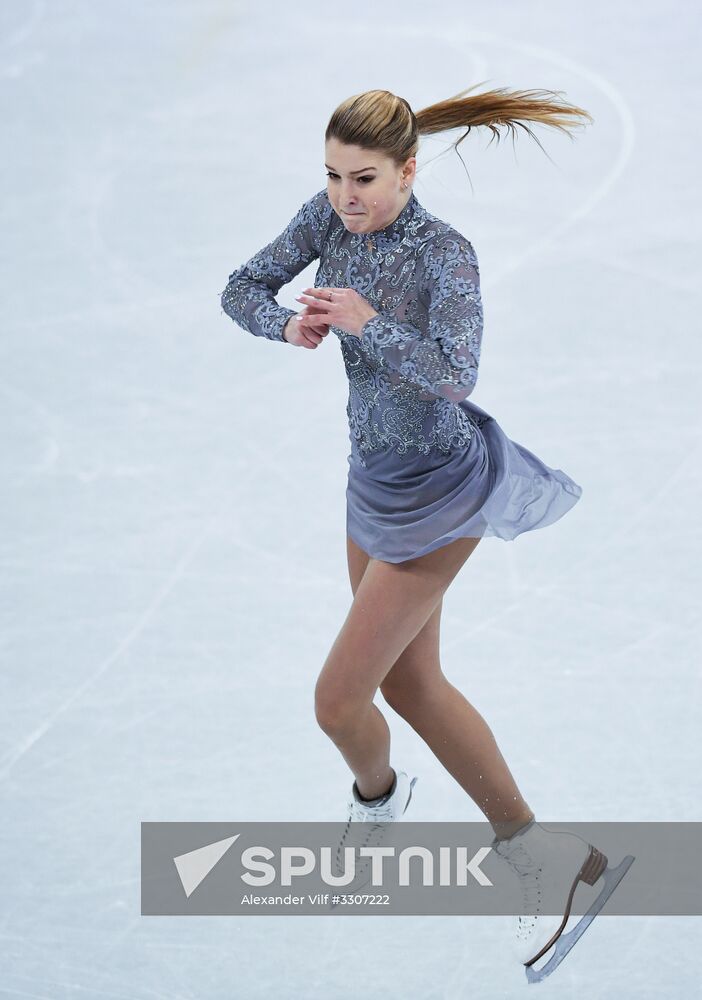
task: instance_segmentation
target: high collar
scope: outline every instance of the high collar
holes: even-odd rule
[[[404,228],[411,218],[417,203],[416,197],[412,191],[406,204],[395,220],[382,229],[365,233],[362,235],[375,237],[386,236],[392,236],[398,229]]]
[[[392,222],[382,229],[357,233],[351,233],[353,243],[359,243],[363,240],[371,240],[378,241],[393,240],[399,237],[404,237],[408,230],[408,226],[420,207],[419,203],[413,191],[407,202],[399,214]]]

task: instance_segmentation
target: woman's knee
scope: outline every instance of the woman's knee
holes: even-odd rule
[[[315,690],[315,715],[319,726],[329,736],[336,739],[342,739],[355,731],[369,706],[359,704],[340,693],[329,689],[323,684],[318,683]]]

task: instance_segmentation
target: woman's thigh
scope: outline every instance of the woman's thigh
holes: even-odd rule
[[[424,556],[400,563],[390,563],[368,557],[348,539],[349,569],[354,597],[350,610],[328,656],[317,682],[317,698],[332,704],[342,702],[352,708],[361,708],[371,702],[378,688],[409,646],[426,626],[431,634],[430,620],[435,613],[440,615],[440,605],[446,589],[479,542],[480,538],[461,538]],[[425,647],[426,639],[419,639],[418,647]],[[405,662],[419,663],[419,659],[409,658]],[[434,629],[438,637],[438,622]]]
[[[442,675],[440,663],[440,624],[443,602],[443,597],[415,637],[401,653],[380,685],[381,692],[389,703],[396,704],[401,697],[409,694],[418,687],[428,684],[439,679]],[[355,594],[371,557],[347,535],[347,556],[349,577],[353,595]]]
[[[347,558],[349,577],[353,595],[355,595],[364,573],[370,559],[369,555],[361,548],[347,534]]]

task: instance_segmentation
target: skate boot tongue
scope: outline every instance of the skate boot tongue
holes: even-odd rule
[[[399,804],[398,799],[399,790],[398,783],[398,775],[395,771],[392,784],[386,793],[374,799],[369,800],[363,799],[360,795],[356,781],[353,782],[351,799],[348,804],[349,820],[356,822],[391,822],[396,816]],[[403,786],[405,776],[402,772]]]
[[[366,809],[372,809],[378,806],[384,805],[391,797],[395,793],[397,786],[397,773],[395,772],[392,784],[388,791],[379,797],[372,799],[364,799],[360,794],[356,781],[354,779],[353,788],[353,795],[356,802],[362,807]]]
[[[534,818],[509,838],[498,840],[496,836],[491,843],[491,848],[504,857],[508,857],[522,841],[519,839],[523,837],[533,830],[536,825],[536,820]]]

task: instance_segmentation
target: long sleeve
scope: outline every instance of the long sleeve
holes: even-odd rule
[[[283,337],[283,330],[290,316],[295,315],[295,311],[278,304],[274,296],[283,285],[289,282],[313,260],[319,257],[324,235],[328,228],[332,211],[325,188],[303,204],[282,233],[258,252],[229,276],[227,285],[221,295],[221,305],[224,312],[247,332],[273,340],[286,342]]]
[[[361,342],[371,354],[381,358],[391,367],[420,387],[453,402],[458,402],[470,395],[477,381],[483,326],[483,314],[477,256],[469,241],[445,236],[430,247],[426,257],[419,292],[428,295],[428,331],[424,332],[412,324],[400,321],[386,313],[380,313],[366,322],[361,331]]]

